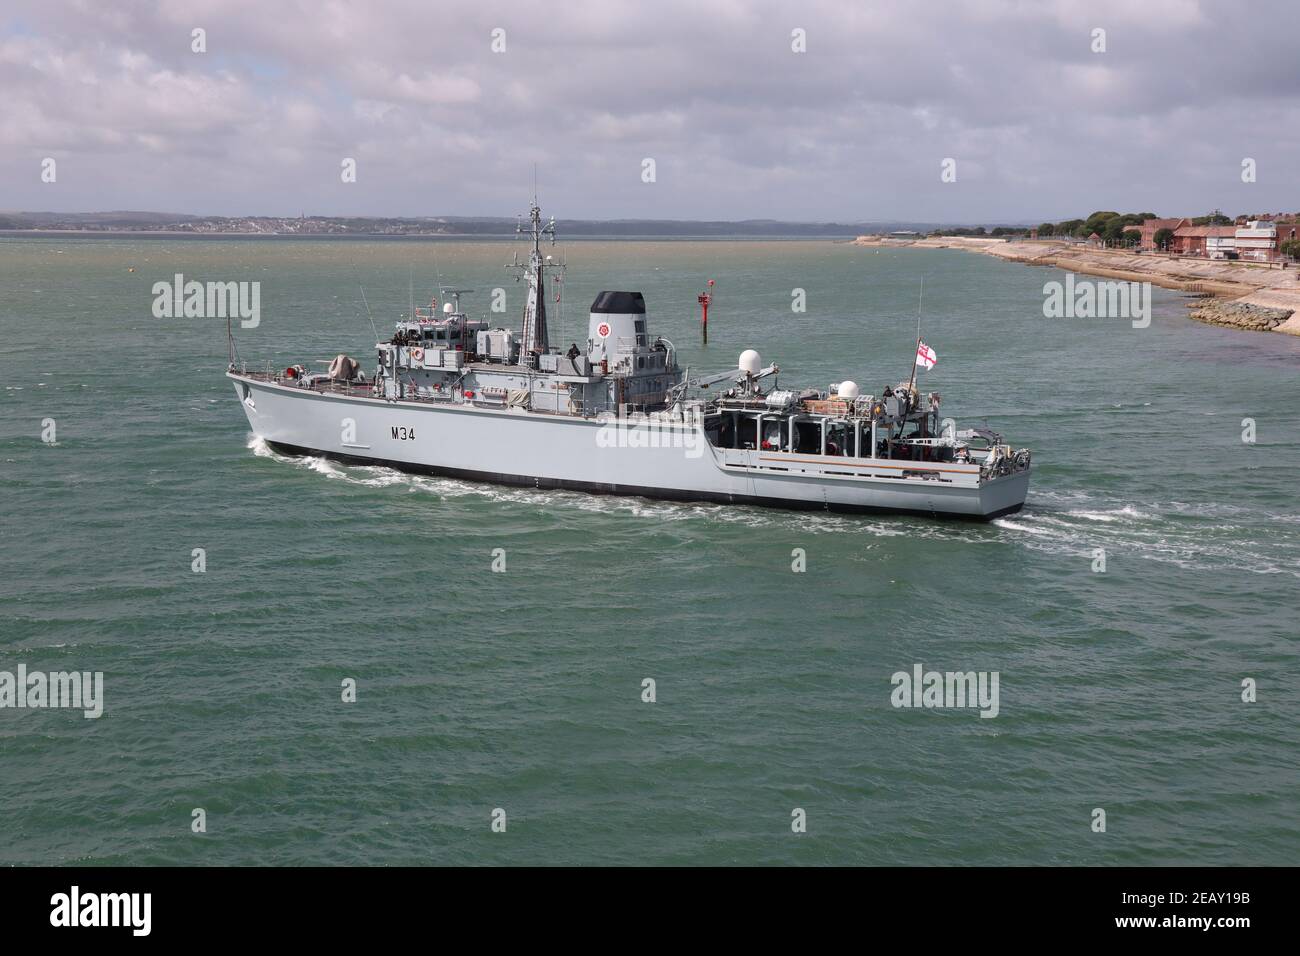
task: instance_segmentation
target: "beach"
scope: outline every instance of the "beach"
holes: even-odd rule
[[[1156,286],[1206,296],[1189,304],[1190,317],[1211,324],[1251,331],[1275,331],[1300,336],[1300,271],[1257,263],[1135,253],[1055,240],[1012,240],[970,237],[932,237],[915,240],[901,240],[880,236],[861,236],[854,240],[854,245],[895,248],[960,249],[1031,265],[1052,266],[1075,273],[1136,282],[1148,282]]]

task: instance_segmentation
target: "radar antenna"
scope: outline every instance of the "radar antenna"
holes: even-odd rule
[[[553,217],[543,225],[540,208],[535,196],[530,207],[528,233],[533,241],[527,266],[519,263],[516,255],[512,268],[519,270],[528,279],[528,290],[524,310],[521,346],[520,356],[547,352],[549,346],[546,309],[545,279],[544,270],[549,267],[540,250],[542,238],[548,236],[554,246],[556,235],[556,223]],[[521,221],[517,227],[517,232],[523,236],[525,227]]]
[[[453,288],[439,287],[439,294],[445,297],[450,297],[453,307],[452,311],[458,314],[462,312],[460,305],[460,295],[474,293],[475,289],[459,288]]]

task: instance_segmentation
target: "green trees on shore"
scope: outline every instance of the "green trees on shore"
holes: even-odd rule
[[[1072,219],[1057,223],[1042,223],[1038,228],[1038,236],[1086,239],[1095,232],[1109,243],[1136,243],[1141,237],[1136,228],[1145,220],[1158,218],[1153,212],[1128,213],[1124,215],[1114,211],[1096,211],[1085,219]],[[1216,209],[1211,214],[1194,218],[1189,221],[1194,225],[1231,225],[1235,220]]]
[[[1039,237],[1056,237],[1086,239],[1095,232],[1104,240],[1111,243],[1121,243],[1136,242],[1139,237],[1136,229],[1145,219],[1156,218],[1154,213],[1146,212],[1121,214],[1115,211],[1096,211],[1085,219],[1071,219],[1056,223],[1045,222],[1038,226]]]

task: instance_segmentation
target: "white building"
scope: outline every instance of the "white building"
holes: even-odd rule
[[[1212,230],[1206,237],[1205,253],[1207,257],[1214,259],[1226,259],[1228,254],[1236,251],[1236,241],[1235,232],[1230,235],[1216,235],[1217,230]]]
[[[1277,244],[1276,226],[1272,223],[1263,221],[1249,221],[1246,226],[1236,230],[1235,239],[1235,250],[1241,259],[1270,260],[1275,256]]]

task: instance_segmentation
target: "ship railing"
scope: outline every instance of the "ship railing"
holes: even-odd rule
[[[321,394],[329,393],[350,397],[374,397],[383,395],[379,389],[382,379],[344,381],[324,379],[313,383],[309,388]],[[465,374],[448,385],[439,393],[427,393],[428,386],[419,386],[413,381],[403,383],[401,401],[425,404],[446,404],[455,400],[457,389],[463,390]],[[588,408],[581,392],[571,393],[566,407],[551,412],[535,408],[533,401],[533,384],[530,380],[527,409],[531,411],[565,417],[590,418],[599,411],[599,407]],[[246,377],[275,384],[299,387],[308,387],[298,379],[285,376],[282,369],[275,368],[268,360],[264,369],[250,371],[247,362],[241,362],[234,370]],[[644,415],[649,409],[641,406],[629,406]],[[509,407],[509,401],[503,401],[492,406]],[[464,400],[465,404],[477,404],[475,399]]]
[[[246,361],[238,363],[232,370],[245,377],[273,384],[306,388],[323,393],[328,392],[353,397],[374,397],[377,380],[360,379],[343,381],[326,379],[317,381],[308,386],[303,380],[286,376],[282,370],[268,362],[262,370],[250,370]]]
[[[358,380],[350,380],[345,382],[333,381],[318,383],[319,386],[332,392],[350,397],[373,397],[376,393],[376,383],[372,381]]]

